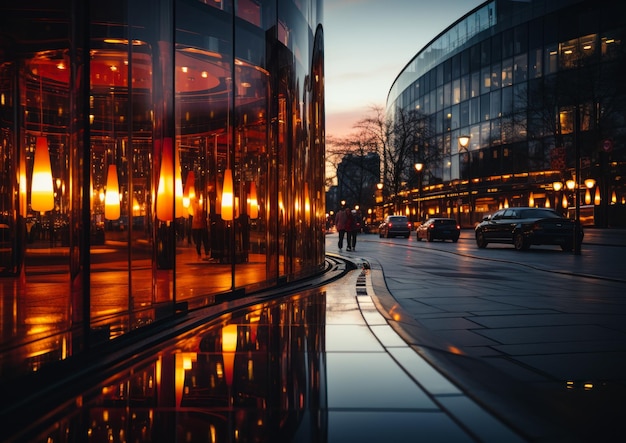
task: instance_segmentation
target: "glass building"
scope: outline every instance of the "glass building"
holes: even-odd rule
[[[407,212],[421,206],[421,219],[437,215],[457,218],[464,226],[473,226],[485,215],[508,205],[552,207],[585,224],[603,227],[626,226],[626,137],[626,89],[622,74],[626,67],[626,17],[616,13],[614,2],[578,0],[530,0],[526,1],[497,0],[484,3],[456,21],[416,54],[396,78],[387,98],[387,114],[393,119],[398,110],[416,112],[428,119],[428,130],[415,148],[415,157],[424,163],[421,189],[407,190],[404,202]]]
[[[4,379],[71,356],[164,318],[320,273],[324,268],[324,64],[321,0],[112,0],[104,2],[71,0],[49,2],[28,0],[4,3],[0,8],[0,279],[1,307],[0,374]]]

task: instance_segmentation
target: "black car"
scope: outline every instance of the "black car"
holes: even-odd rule
[[[379,226],[379,238],[387,238],[399,236],[409,238],[411,230],[411,224],[406,216],[398,215],[392,215],[386,217],[383,222]]]
[[[476,244],[480,248],[484,248],[490,243],[500,243],[513,244],[516,250],[526,250],[532,245],[559,245],[563,251],[571,251],[574,246],[574,233],[576,226],[576,221],[564,218],[555,211],[547,208],[521,207],[514,207],[500,210],[489,216],[476,226],[475,231]],[[580,225],[578,239],[582,244],[583,234],[582,227]]]
[[[460,236],[460,227],[456,220],[451,218],[430,218],[419,226],[416,228],[416,237],[418,241],[425,239],[432,243],[435,239],[444,240],[451,240],[457,243]]]

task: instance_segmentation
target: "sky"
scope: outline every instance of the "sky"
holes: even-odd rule
[[[395,79],[403,68],[409,63],[413,56],[447,27],[468,12],[484,2],[484,0],[326,0],[324,4],[324,31],[326,106],[326,136],[344,137],[354,132],[353,126],[358,121],[371,115],[372,106],[385,107],[387,95]]]

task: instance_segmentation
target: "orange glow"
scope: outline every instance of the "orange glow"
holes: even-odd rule
[[[165,138],[163,142],[159,180],[156,203],[156,212],[157,218],[163,221],[171,221],[174,219],[173,214],[174,183],[173,170],[172,138]]]
[[[50,157],[48,149],[47,137],[37,137],[36,146],[31,184],[31,206],[34,211],[41,212],[52,210],[54,207],[54,193]]]
[[[174,191],[175,203],[175,218],[184,217],[188,217],[189,213],[183,205],[183,190],[181,173],[180,160],[179,154],[176,149],[174,152],[175,158],[175,181],[174,183],[175,187]]]
[[[115,165],[109,165],[108,170],[105,195],[105,218],[108,220],[116,220],[120,218],[120,199],[118,177],[117,170]]]
[[[226,221],[233,221],[233,207],[234,203],[233,186],[232,169],[226,169],[224,173],[224,177],[222,190],[221,207],[221,218]]]
[[[458,348],[454,346],[450,345],[448,347],[448,351],[454,354],[459,355],[463,355],[464,353]]]
[[[248,212],[251,219],[255,219],[258,218],[258,203],[256,187],[255,182],[250,182],[250,191],[248,203],[249,207],[248,208]]]
[[[231,325],[224,326],[222,330],[222,350],[223,354],[224,368],[226,383],[230,386],[232,385],[234,366],[234,359],[237,346],[238,331],[236,324],[229,324]]]

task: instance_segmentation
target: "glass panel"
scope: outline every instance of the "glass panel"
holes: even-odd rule
[[[233,156],[233,143],[240,144],[241,134],[233,134],[233,105],[240,83],[233,83],[232,15],[206,15],[199,21],[194,18],[203,13],[179,1],[177,5],[177,20],[179,24],[175,57],[175,109],[176,135],[174,155],[174,186],[177,191],[176,206],[176,301],[192,308],[213,304],[215,294],[229,291],[233,286],[233,263],[242,260],[243,254],[240,243],[235,243],[235,224],[240,214],[241,190],[241,178]]]

